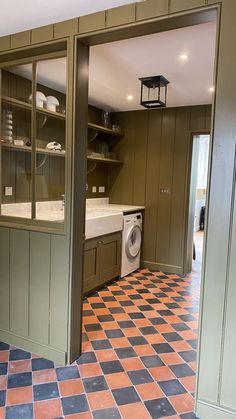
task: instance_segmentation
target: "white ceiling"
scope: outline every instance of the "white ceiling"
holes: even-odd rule
[[[90,52],[90,64],[89,93],[90,103],[108,110],[124,111],[144,108],[139,105],[140,93],[140,83],[138,79],[145,76],[162,75],[169,80],[167,103],[168,107],[207,104],[212,102],[212,93],[208,89],[213,86],[213,82],[216,26],[215,22],[208,23],[142,37],[91,47]],[[184,62],[180,58],[180,54],[188,54],[188,59]],[[128,95],[132,95],[134,99],[130,102],[126,100]]]
[[[111,8],[141,0],[60,0],[1,0],[0,3],[1,8],[0,17],[0,36],[6,35],[10,34],[61,21]]]
[[[215,36],[216,26],[214,22],[208,23],[142,37],[96,46],[90,48],[89,85],[89,103],[108,111],[122,111],[144,109],[139,103],[140,97],[140,77],[162,75],[169,80],[167,102],[167,107],[207,104],[211,103],[213,94],[209,89],[213,84],[215,45]],[[65,92],[66,80],[66,58],[42,61],[37,64],[37,81],[58,91]],[[25,65],[10,69],[11,71],[24,77],[31,79],[31,66]],[[180,54],[187,54],[189,58],[185,61],[181,61]],[[132,101],[127,100],[128,95],[134,96]]]

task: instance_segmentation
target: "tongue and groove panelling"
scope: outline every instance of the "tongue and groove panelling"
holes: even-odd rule
[[[109,192],[111,202],[145,206],[142,259],[146,266],[163,269],[167,271],[183,273],[184,265],[184,240],[186,232],[186,222],[188,195],[187,190],[190,173],[189,169],[191,146],[191,133],[210,131],[210,118],[211,106],[201,106],[170,108],[160,110],[123,112],[114,114],[115,121],[121,126],[126,135],[116,144],[117,157],[125,163],[121,168],[109,168]],[[170,193],[164,194],[159,193],[161,188],[170,188]]]

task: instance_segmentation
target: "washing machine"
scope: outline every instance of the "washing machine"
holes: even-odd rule
[[[121,277],[123,277],[138,269],[140,266],[140,258],[142,238],[142,213],[132,213],[134,214],[124,215],[123,218],[122,247],[121,270]]]

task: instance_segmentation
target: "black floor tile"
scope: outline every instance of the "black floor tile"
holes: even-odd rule
[[[196,350],[197,350],[198,344],[198,340],[196,339],[192,339],[194,340],[187,340],[187,341],[192,348]]]
[[[157,317],[155,318],[151,318],[150,321],[153,325],[166,324],[167,322],[161,317]]]
[[[139,329],[143,335],[157,334],[157,329],[156,331],[155,327],[151,326],[147,326],[143,327],[139,327],[141,328]]]
[[[94,350],[97,350],[108,349],[112,347],[110,341],[107,339],[103,339],[105,340],[96,340],[91,342],[92,345]]]
[[[171,365],[170,367],[173,372],[176,376],[178,378],[190,376],[194,376],[195,374],[193,370],[186,364],[178,364],[176,365]]]
[[[118,324],[121,329],[127,328],[131,328],[136,327],[134,323],[135,322],[133,322],[129,320],[124,320],[126,321],[118,321]]]
[[[134,294],[129,296],[131,300],[139,300],[144,298],[140,295],[138,294]]]
[[[153,344],[152,346],[154,349],[158,354],[174,352],[173,348],[167,343],[161,343],[157,344]]]
[[[113,307],[109,308],[109,310],[111,313],[112,314],[123,313],[126,311],[121,307]]]
[[[108,388],[105,378],[103,377],[105,376],[96,376],[98,377],[85,378],[84,377],[83,382],[85,389],[85,391],[88,393],[101,391],[109,389]]]
[[[112,390],[112,393],[118,406],[120,405],[124,405],[133,403],[141,401],[134,387],[126,387],[124,388],[116,389]]]
[[[110,314],[105,314],[107,315],[101,315],[97,316],[97,317],[100,323],[101,322],[107,322],[114,321],[114,317]]]
[[[56,372],[58,381],[73,379],[79,378],[80,377],[79,372],[77,366],[67,366],[65,367],[61,367],[56,369]]]
[[[163,333],[163,337],[169,342],[177,341],[182,340],[184,339],[177,333],[175,332],[171,332],[169,333]]]
[[[188,362],[192,362],[196,361],[196,351],[192,350],[188,350],[190,351],[185,351],[179,352],[179,354],[184,360],[184,361],[188,363]]]
[[[180,419],[200,419],[193,413],[188,413],[180,415]]]
[[[138,319],[145,318],[144,314],[140,312],[135,313],[137,312],[133,313],[128,313],[131,319]]]
[[[89,411],[89,407],[87,401],[86,396],[82,394],[83,395],[78,395],[66,397],[62,397],[61,401],[64,415],[70,415],[78,413],[81,413]]]
[[[170,310],[158,310],[159,315],[162,316],[172,316],[175,314]]]
[[[32,419],[34,418],[33,409],[33,404],[29,403],[31,404],[23,404],[12,406],[10,406],[6,407],[6,415],[5,419],[18,419],[22,418],[27,419]]]
[[[156,298],[152,298],[150,299],[146,299],[146,301],[150,304],[159,304],[162,302],[158,299]]]
[[[97,361],[97,360],[96,356],[94,352],[84,352],[78,359],[76,362],[80,365],[81,364],[96,363]]]
[[[174,323],[176,324],[172,324],[172,327],[177,331],[182,331],[191,330],[189,326],[188,326],[184,323]]]
[[[10,348],[9,344],[7,344],[3,342],[0,341],[0,351],[5,351],[9,350],[9,346]]]
[[[4,363],[0,363],[0,376],[2,375],[6,375],[7,373],[8,367],[8,363],[6,362]]]
[[[101,303],[91,303],[91,307],[94,309],[106,308],[106,305],[105,304],[100,302]]]
[[[148,356],[145,356],[141,357],[141,361],[142,361],[146,368],[153,368],[163,366],[165,365],[158,355],[152,355]]]
[[[161,398],[159,399],[158,399],[146,401],[144,403],[151,416],[151,418],[155,419],[164,418],[165,416],[169,416],[176,415],[176,413],[172,406],[169,402],[167,398]]]
[[[113,361],[101,362],[100,365],[104,374],[110,374],[114,373],[123,372],[124,370],[120,362],[121,361],[115,360]]]
[[[125,299],[124,301],[120,301],[120,305],[124,307],[127,306],[134,306],[134,303],[132,301],[128,300],[126,301]]]
[[[0,393],[0,407],[1,407],[5,406],[6,398],[6,390],[1,390]]]
[[[136,336],[134,337],[128,337],[128,339],[131,345],[134,346],[140,345],[144,345],[148,343],[146,339],[144,337],[140,336]]]
[[[154,380],[146,369],[141,370],[129,371],[127,373],[133,385],[143,384],[153,382]]]
[[[133,348],[131,347],[126,347],[122,348],[116,348],[115,351],[119,359],[124,359],[133,357],[137,357],[137,355]]]
[[[102,297],[102,299],[105,303],[106,302],[116,301],[116,298],[113,296],[104,296],[106,297]]]
[[[158,383],[165,395],[169,397],[170,396],[183,394],[187,392],[186,390],[177,379],[175,380],[162,381]]]
[[[123,334],[122,330],[118,329],[113,329],[109,330],[106,330],[105,332],[108,339],[110,339],[124,337],[124,332]]]
[[[100,324],[98,323],[93,323],[95,324],[91,324],[85,325],[85,330],[88,332],[90,332],[102,330],[102,328]]]
[[[105,409],[93,411],[93,418],[96,419],[122,419],[118,409],[116,408],[108,408],[110,409]]]
[[[36,359],[32,359],[32,370],[35,371],[41,370],[54,368],[54,363],[52,361],[42,358],[34,358]]]
[[[155,309],[150,305],[141,305],[140,304],[139,309],[144,312],[147,311],[151,311]]]
[[[34,402],[35,401],[47,400],[59,397],[58,384],[55,382],[51,382],[43,384],[35,385],[33,387]]]
[[[8,375],[8,382],[7,387],[8,389],[13,388],[28,386],[31,386],[32,384],[32,373],[30,372],[24,372],[26,373],[22,373],[12,374]]]
[[[20,349],[13,349],[15,350],[10,350],[10,354],[9,359],[10,361],[21,360],[30,359],[31,357],[31,353]]]
[[[196,318],[190,314],[187,314],[183,315],[179,315],[179,318],[184,322],[189,322],[196,321]]]
[[[166,307],[169,309],[173,309],[180,308],[180,306],[176,303],[165,303]]]

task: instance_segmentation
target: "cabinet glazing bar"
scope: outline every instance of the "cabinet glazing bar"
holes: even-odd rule
[[[35,219],[36,217],[36,191],[35,183],[36,161],[36,62],[32,62],[32,101],[31,122],[31,150],[32,148],[31,157],[31,200],[32,204],[31,209],[31,219]]]

